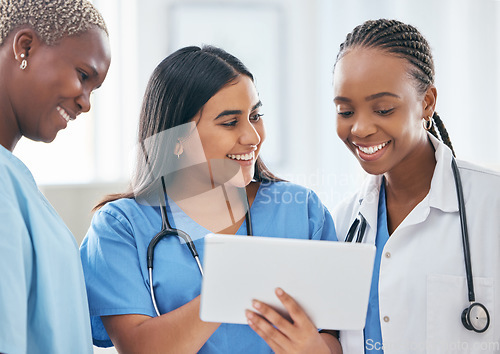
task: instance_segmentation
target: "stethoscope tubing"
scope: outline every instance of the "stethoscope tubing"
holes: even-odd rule
[[[459,208],[459,214],[461,222],[461,230],[463,247],[465,267],[466,267],[466,275],[468,287],[468,297],[471,304],[475,301],[475,295],[473,281],[471,260],[470,249],[466,216],[462,185],[460,174],[455,159],[452,159],[452,168],[454,176]]]
[[[205,275],[200,260],[199,256],[194,243],[189,235],[185,232],[181,230],[172,228],[169,222],[167,213],[166,188],[163,175],[161,178],[163,193],[160,193],[160,210],[162,221],[162,228],[159,233],[154,236],[150,242],[147,249],[147,262],[149,285],[151,297],[156,314],[160,317],[160,315],[155,296],[153,284],[153,272],[154,250],[158,242],[165,237],[172,236],[177,236],[183,239],[196,262],[199,271],[202,277]],[[245,215],[247,236],[253,236],[253,231],[250,210],[249,203],[248,205],[248,209]]]

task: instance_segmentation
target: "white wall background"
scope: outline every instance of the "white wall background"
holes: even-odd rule
[[[326,205],[331,208],[343,198],[353,192],[363,175],[356,162],[336,136],[331,81],[333,65],[338,48],[348,32],[365,20],[383,17],[394,18],[413,24],[426,36],[434,51],[438,97],[437,109],[446,124],[458,157],[500,170],[500,86],[500,0],[494,0],[176,0],[94,0],[95,5],[102,11],[110,30],[113,58],[108,77],[102,88],[95,94],[93,112],[76,121],[50,145],[22,141],[16,152],[32,170],[35,177],[80,241],[90,222],[90,207],[103,193],[122,191],[130,174],[133,158],[137,120],[142,94],[149,76],[157,64],[172,51],[185,45],[215,44],[238,56],[253,71],[263,103],[268,136],[262,154],[275,173],[292,181],[306,185],[316,190]]]

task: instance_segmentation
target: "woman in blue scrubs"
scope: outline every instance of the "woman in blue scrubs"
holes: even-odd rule
[[[453,169],[454,151],[443,122],[436,112],[437,90],[434,84],[434,66],[429,43],[415,27],[395,20],[380,19],[366,22],[355,28],[341,45],[334,71],[334,98],[337,114],[337,134],[369,175],[357,193],[337,207],[333,217],[339,234],[343,239],[356,217],[366,220],[365,242],[375,244],[377,249],[365,331],[341,331],[340,337],[344,353],[427,353],[491,353],[499,351],[500,320],[500,173],[456,159],[462,186],[468,230],[469,250],[475,300],[470,301],[464,253],[467,249],[462,242],[461,220]],[[489,311],[490,323],[487,327],[486,316],[472,316],[477,328],[462,320],[464,311],[476,300]],[[477,124],[471,116],[469,124]]]
[[[81,253],[89,298],[94,344],[102,346],[116,346],[119,352],[153,352],[250,353],[303,351],[319,353],[340,350],[337,338],[328,333],[319,333],[304,313],[285,292],[277,290],[277,295],[293,317],[293,324],[263,303],[256,303],[262,317],[251,311],[247,313],[249,325],[226,324],[202,322],[199,318],[201,276],[196,263],[185,244],[176,237],[165,237],[155,248],[154,288],[160,316],[156,316],[150,293],[146,251],[151,240],[162,228],[162,219],[158,201],[164,193],[160,180],[164,178],[168,203],[167,214],[172,226],[190,235],[203,260],[203,237],[211,232],[246,235],[245,206],[248,199],[254,235],[336,241],[335,229],[330,214],[311,190],[278,179],[266,168],[259,154],[265,136],[262,107],[251,73],[237,58],[220,49],[208,46],[182,48],[164,59],[153,72],[145,93],[139,127],[139,145],[136,172],[130,192],[109,197],[100,204],[81,248]]]
[[[7,0],[0,3],[0,218],[0,353],[92,353],[90,326],[83,274],[76,241],[61,219],[40,192],[29,170],[13,153],[16,144],[23,136],[36,141],[51,142],[59,130],[63,129],[81,113],[90,110],[89,94],[104,81],[110,62],[110,53],[107,29],[101,16],[90,2],[84,1]]]

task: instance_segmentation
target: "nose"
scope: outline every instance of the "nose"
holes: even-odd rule
[[[79,109],[79,113],[84,113],[89,111],[91,107],[90,98],[91,91],[85,90],[76,98],[76,103]]]
[[[245,123],[240,126],[241,127],[240,136],[240,144],[243,145],[258,145],[262,139],[252,123],[248,120],[245,120]]]
[[[373,121],[372,117],[366,114],[359,114],[353,118],[353,123],[351,127],[351,133],[358,137],[366,137],[376,132],[376,126]]]

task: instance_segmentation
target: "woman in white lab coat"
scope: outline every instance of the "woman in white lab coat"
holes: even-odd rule
[[[457,159],[458,169],[464,196],[469,248],[463,241],[457,191],[452,164],[454,154],[445,126],[435,111],[437,91],[434,85],[434,68],[429,44],[415,27],[393,20],[366,21],[355,28],[341,45],[334,69],[334,99],[337,115],[337,134],[369,175],[356,195],[340,204],[333,214],[339,240],[350,233],[355,243],[359,229],[366,228],[359,241],[375,244],[377,249],[365,331],[341,332],[340,337],[344,353],[492,353],[500,350],[500,174]],[[464,251],[468,248],[470,252],[470,272],[473,284],[468,285]],[[473,302],[482,304],[473,306],[470,312],[466,311]],[[351,228],[356,219],[360,220],[358,227]]]

